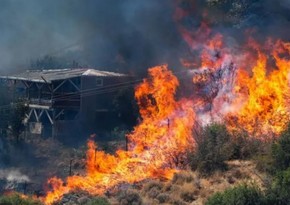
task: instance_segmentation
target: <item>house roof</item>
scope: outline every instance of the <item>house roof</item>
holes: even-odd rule
[[[76,69],[62,69],[40,70],[28,70],[24,72],[12,75],[6,76],[0,76],[0,78],[4,79],[15,80],[21,80],[33,82],[46,82],[51,83],[52,81],[68,79],[76,77],[86,76],[107,77],[123,77],[127,76],[127,75],[119,73],[111,72],[85,68],[80,68]]]

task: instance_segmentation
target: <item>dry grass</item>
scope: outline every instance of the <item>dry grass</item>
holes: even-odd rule
[[[214,193],[218,191],[222,191],[230,187],[235,186],[239,184],[245,183],[250,184],[255,183],[261,188],[263,188],[263,178],[267,177],[257,171],[253,162],[249,161],[240,161],[237,160],[233,161],[227,162],[229,169],[224,172],[218,172],[208,178],[202,177],[196,172],[187,171],[183,171],[175,175],[171,181],[164,182],[157,180],[151,180],[144,182],[142,186],[138,192],[142,198],[143,202],[143,205],[153,205],[157,204],[172,205],[203,205],[206,199]]]

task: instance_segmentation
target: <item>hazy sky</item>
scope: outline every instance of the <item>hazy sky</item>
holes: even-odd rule
[[[180,53],[187,49],[184,42],[177,30],[176,25],[172,17],[175,9],[174,0],[0,0],[0,74],[16,69],[27,69],[31,61],[49,54],[76,60],[82,64],[106,70],[119,70],[118,66],[127,67],[129,71],[142,69],[162,63],[173,63],[178,62]],[[249,25],[258,21],[263,29],[262,36],[271,33],[278,36],[288,36],[290,0],[267,0],[263,1],[259,0],[261,6],[252,11],[254,17],[248,19]],[[232,31],[240,35],[245,29],[241,31]],[[194,21],[189,19],[189,26]],[[199,12],[203,8],[197,8]],[[263,18],[269,14],[268,18]],[[263,23],[262,18],[266,19]]]
[[[154,0],[139,1],[133,0],[32,0],[0,0],[0,71],[4,72],[13,68],[21,68],[29,65],[29,61],[43,56],[47,54],[55,54],[56,50],[58,55],[75,55],[74,58],[81,61],[86,64],[99,67],[110,67],[114,61],[124,61],[142,65],[146,62],[153,64],[159,62],[165,61],[173,50],[178,47],[179,41],[172,18],[173,6],[172,1]],[[69,46],[66,50],[62,48]],[[122,56],[117,55],[121,52]]]

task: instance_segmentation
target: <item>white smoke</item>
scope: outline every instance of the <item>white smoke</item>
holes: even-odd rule
[[[8,182],[25,183],[30,182],[30,180],[28,176],[21,173],[19,170],[15,169],[3,169],[5,170],[0,170],[0,179],[2,180],[6,180]]]

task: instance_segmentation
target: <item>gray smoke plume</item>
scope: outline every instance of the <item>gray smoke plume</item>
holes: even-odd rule
[[[0,0],[0,73],[8,72],[12,69],[27,69],[30,65],[30,60],[35,60],[46,55],[59,56],[68,61],[76,61],[81,64],[106,70],[140,73],[146,73],[146,68],[162,63],[169,63],[170,67],[178,67],[180,58],[188,49],[177,28],[173,17],[176,7],[189,8],[189,12],[194,13],[182,22],[193,30],[199,27],[201,16],[208,11],[207,15],[216,22],[221,20],[214,29],[221,30],[229,35],[238,37],[248,28],[256,27],[260,29],[259,35],[263,38],[267,34],[282,37],[288,37],[289,30],[290,8],[290,0],[245,0],[241,1],[215,0],[167,0],[148,0],[144,1],[128,0],[52,0],[48,1],[30,0]]]
[[[10,190],[18,190],[22,188],[22,186],[30,181],[29,177],[23,174],[18,170],[16,169],[11,168],[9,169],[4,169],[0,170],[0,193],[1,191]]]
[[[65,0],[61,1],[57,0],[44,1],[32,0],[23,1],[19,0],[2,0],[0,3],[0,28],[1,32],[0,37],[0,71],[6,71],[13,68],[23,69],[29,66],[30,60],[40,58],[47,54],[50,55],[63,56],[68,59],[77,61],[85,65],[96,67],[107,70],[115,70],[124,68],[139,69],[160,63],[170,62],[173,57],[177,55],[179,45],[181,41],[172,19],[174,8],[172,1],[152,0],[143,1],[127,0]]]
[[[15,169],[11,169],[13,168],[10,169],[0,170],[0,179],[4,179],[9,182],[16,182],[20,183],[29,182],[30,180],[28,176],[22,174],[19,170]]]

